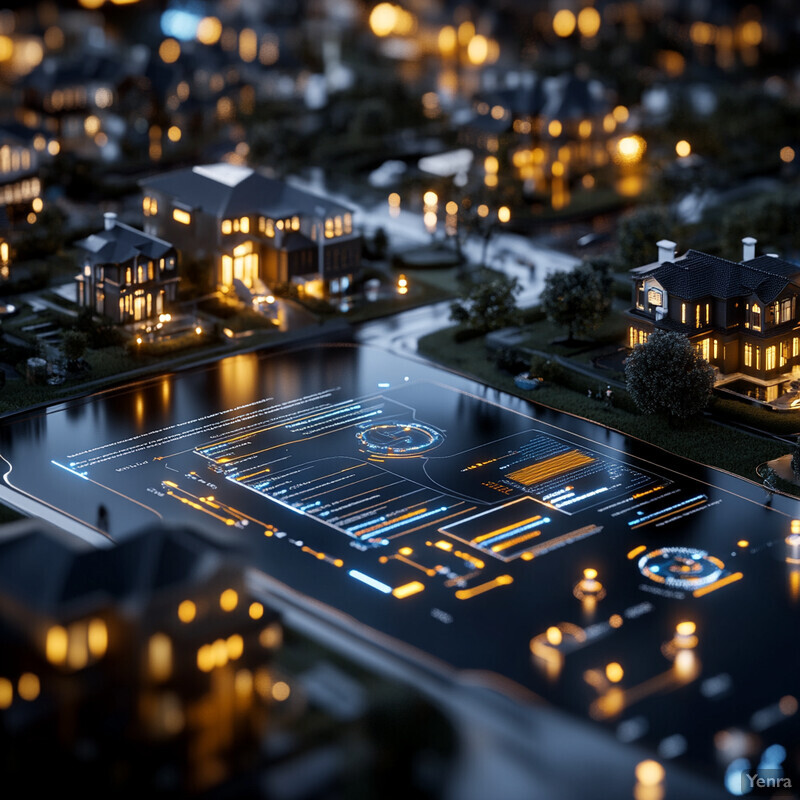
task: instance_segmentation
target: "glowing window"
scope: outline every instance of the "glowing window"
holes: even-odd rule
[[[682,302],[681,307],[681,322],[685,324],[686,322],[686,304]]]
[[[191,214],[183,209],[175,208],[173,211],[173,219],[178,222],[185,225],[189,225],[191,222]]]
[[[800,353],[800,337],[793,337],[792,342],[792,356],[797,357]]]
[[[744,348],[744,364],[749,367],[752,366],[753,354],[753,348],[751,343],[745,343]]]
[[[273,219],[265,219],[265,232],[266,236],[271,238],[275,236],[275,225]]]
[[[714,338],[713,343],[713,358],[716,360],[718,357],[718,340]]]
[[[226,235],[232,233],[232,225],[231,220],[223,220],[221,224],[221,232]]]
[[[293,231],[299,231],[300,225],[300,221],[298,216],[293,216],[291,222],[291,226]]]
[[[346,213],[344,216],[344,233],[348,234],[352,233],[352,214]]]
[[[775,369],[776,365],[776,346],[771,346],[766,348],[765,353],[765,369],[770,370]]]
[[[761,330],[761,310],[759,304],[753,304],[751,312],[751,326],[753,330]]]
[[[242,217],[240,220],[240,225],[239,225],[241,232],[245,233],[249,233],[250,228],[249,223],[249,217]]]

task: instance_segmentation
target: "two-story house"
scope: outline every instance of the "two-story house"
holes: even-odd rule
[[[233,290],[235,280],[256,291],[294,282],[312,296],[333,295],[347,291],[360,265],[361,238],[353,229],[353,209],[266,176],[246,167],[221,163],[178,170],[141,181],[146,231],[175,243],[185,259],[212,261],[217,284],[225,291]]]
[[[773,255],[755,256],[756,239],[748,237],[743,240],[743,260],[736,262],[692,250],[676,258],[674,242],[663,240],[657,243],[659,258],[654,262],[631,270],[633,288],[632,307],[627,311],[629,348],[644,342],[655,328],[683,332],[706,360],[718,370],[720,376],[736,372],[760,381],[772,381],[800,366],[800,267]]]
[[[171,244],[118,221],[115,213],[105,213],[104,229],[76,243],[83,252],[82,272],[77,277],[77,300],[79,306],[92,309],[93,313],[107,316],[117,323],[137,322],[156,317],[168,311],[177,298],[178,275],[176,250]]]

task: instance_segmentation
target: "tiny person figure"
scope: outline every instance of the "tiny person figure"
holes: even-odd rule
[[[587,397],[588,399],[592,399],[593,397],[592,389],[589,387],[587,390]]]
[[[108,511],[104,504],[100,504],[98,508],[97,527],[104,532],[108,531],[109,518]]]
[[[613,392],[609,384],[605,391],[605,403],[607,408],[611,408],[613,405]]]

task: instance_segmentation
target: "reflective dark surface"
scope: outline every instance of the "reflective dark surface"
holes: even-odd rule
[[[675,758],[722,782],[736,730],[748,734],[746,755],[755,765],[766,747],[777,743],[788,749],[786,768],[796,754],[799,651],[795,642],[800,596],[800,544],[789,537],[796,503],[778,496],[766,507],[763,489],[676,458],[592,424],[537,407],[437,369],[369,347],[322,345],[279,354],[250,354],[11,419],[0,428],[0,453],[11,466],[6,482],[94,526],[100,503],[107,507],[109,533],[117,539],[157,517],[206,527],[244,547],[254,565],[296,589],[459,668],[499,672],[578,716],[592,718],[624,740],[644,742],[665,759]]]

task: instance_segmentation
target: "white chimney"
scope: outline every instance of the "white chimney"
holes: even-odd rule
[[[675,257],[676,243],[669,240],[664,239],[657,242],[658,254],[658,263],[673,261]]]
[[[743,247],[743,252],[742,261],[748,261],[755,258],[755,251],[757,240],[752,237],[746,237],[741,240]]]
[[[104,212],[104,230],[112,230],[116,224],[117,216],[116,212]]]

